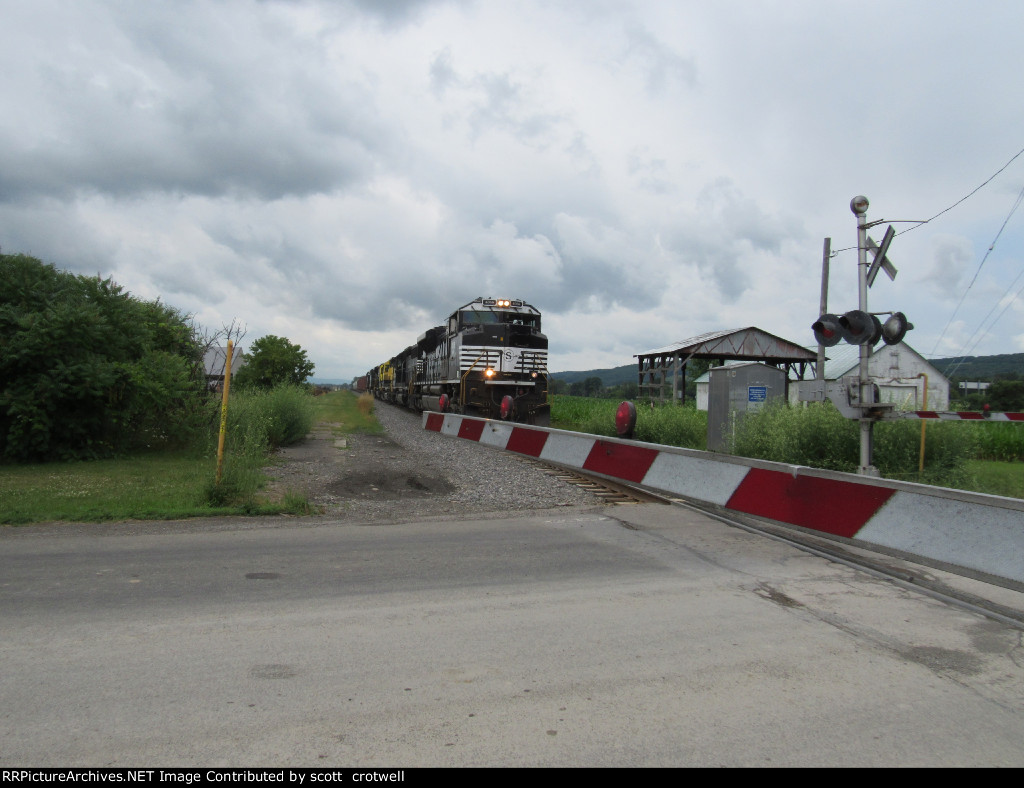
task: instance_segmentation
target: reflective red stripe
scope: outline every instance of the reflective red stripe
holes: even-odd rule
[[[505,449],[510,451],[538,458],[546,443],[549,433],[541,431],[515,427],[512,431]]]
[[[462,419],[459,428],[458,437],[478,442],[482,434],[485,423],[484,421],[472,419]]]
[[[781,521],[844,537],[853,537],[895,492],[891,489],[808,476],[793,476],[789,473],[751,468],[725,505],[727,509]]]
[[[642,481],[659,452],[655,450],[597,440],[583,465],[584,470],[595,472],[637,483]]]

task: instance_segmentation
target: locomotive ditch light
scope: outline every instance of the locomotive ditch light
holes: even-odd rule
[[[839,343],[842,338],[842,331],[837,315],[826,313],[821,315],[817,321],[811,326],[818,344],[822,345],[826,347],[831,347]]]
[[[893,345],[900,343],[904,338],[907,332],[913,329],[914,325],[908,321],[905,315],[901,312],[895,312],[887,319],[882,327],[881,333],[881,337],[886,344]]]
[[[495,371],[493,368],[487,367],[489,368],[485,369],[484,373],[487,378],[491,378],[495,375]]]

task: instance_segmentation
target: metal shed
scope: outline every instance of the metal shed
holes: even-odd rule
[[[754,327],[708,332],[661,348],[634,355],[638,360],[638,398],[661,402],[681,400],[685,385],[686,363],[692,359],[708,359],[723,362],[731,360],[760,362],[786,370],[786,378],[803,379],[809,373],[813,375],[817,358],[815,353],[799,345]]]

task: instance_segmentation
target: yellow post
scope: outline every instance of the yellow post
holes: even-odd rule
[[[919,459],[919,473],[923,472],[924,466],[926,435],[926,419],[921,419],[921,433]],[[926,373],[919,373],[917,377],[924,377],[923,410],[927,410],[928,406],[928,377]]]
[[[221,480],[226,429],[226,423],[232,361],[233,342],[228,340],[227,345],[222,398],[222,408],[218,444],[217,466],[215,482],[218,486]]]

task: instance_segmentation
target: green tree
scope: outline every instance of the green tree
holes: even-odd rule
[[[285,338],[268,335],[253,342],[249,353],[244,354],[245,363],[236,374],[234,381],[239,387],[253,389],[270,389],[283,384],[303,386],[316,367],[308,358],[305,350]]]
[[[983,397],[993,411],[1002,412],[1002,411],[1017,412],[1024,410],[1024,381],[1009,379],[998,379],[993,382]]]
[[[205,395],[197,364],[202,355],[189,318],[163,303],[138,300],[110,279],[75,275],[25,255],[0,255],[0,458],[9,461],[38,461],[103,457],[154,442],[182,441],[200,408],[196,405]]]
[[[603,389],[603,383],[601,378],[597,376],[591,376],[586,378],[583,382],[584,395],[588,397],[597,397],[601,396]]]

